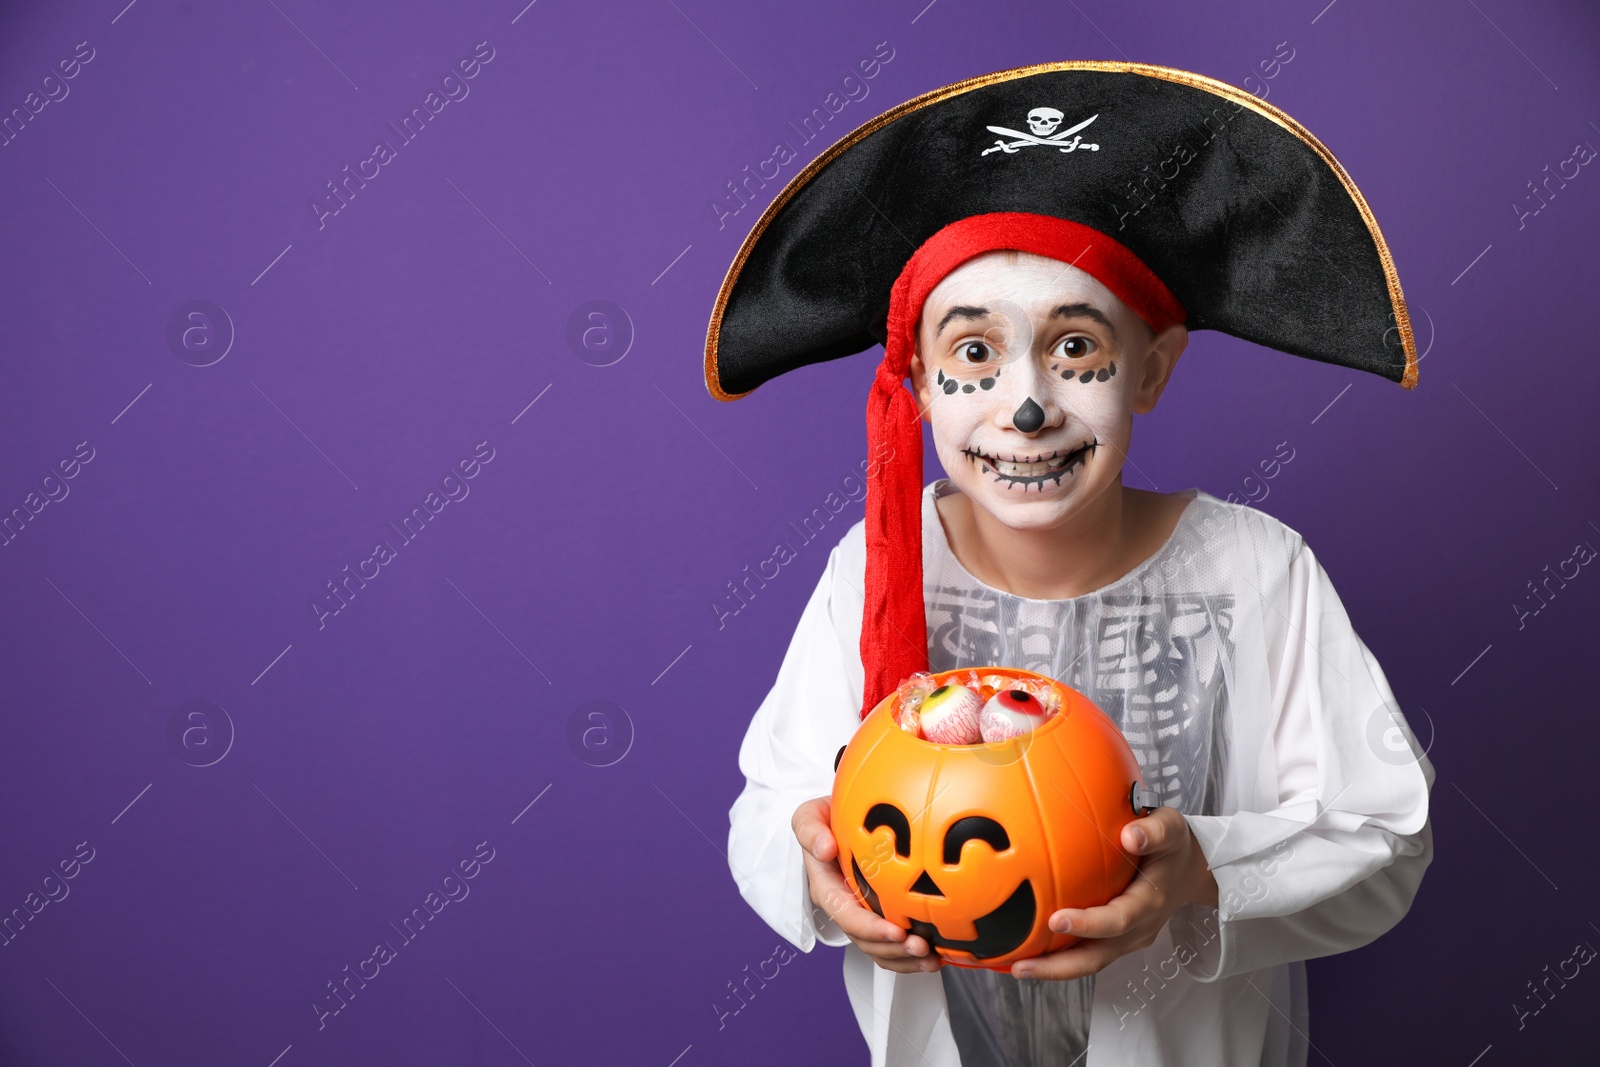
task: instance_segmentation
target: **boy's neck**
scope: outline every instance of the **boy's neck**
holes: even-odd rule
[[[965,569],[984,584],[1028,599],[1051,600],[1082,596],[1118,580],[1158,550],[1170,536],[1187,501],[1183,494],[1161,494],[1126,488],[1119,480],[1093,500],[1085,501],[1068,522],[1057,528],[1038,530],[1016,529],[1003,524],[958,491],[936,498],[935,505],[951,549]]]

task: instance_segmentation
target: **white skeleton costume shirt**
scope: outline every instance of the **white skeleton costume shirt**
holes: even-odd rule
[[[1433,854],[1427,802],[1434,771],[1400,715],[1380,667],[1355,632],[1327,575],[1299,534],[1263,513],[1195,490],[1166,544],[1125,576],[1088,595],[1062,600],[1031,600],[988,587],[969,574],[951,552],[933,500],[955,488],[941,478],[922,495],[924,595],[932,671],[997,664],[1050,675],[1086,694],[1122,728],[1151,788],[1185,816],[1219,886],[1219,907],[1181,907],[1154,943],[1083,979],[1055,982],[956,966],[906,975],[878,967],[813,902],[791,817],[800,803],[831,793],[833,757],[858,726],[864,679],[859,650],[865,556],[862,522],[838,543],[803,613],[772,689],[754,715],[738,755],[747,784],[730,811],[729,862],[743,896],[763,919],[804,952],[823,944],[844,947],[844,982],[874,1067],[1031,1067],[1038,1064],[1131,1067],[1243,1064],[1295,1067],[1306,1063],[1309,1038],[1304,959],[1347,951],[1372,941],[1403,918]]]

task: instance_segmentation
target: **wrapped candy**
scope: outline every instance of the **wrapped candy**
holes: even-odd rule
[[[897,723],[902,729],[916,737],[924,736],[921,728],[920,717],[920,709],[923,702],[938,685],[931,674],[924,672],[917,672],[901,683],[897,690],[897,698],[895,718]]]
[[[915,710],[923,699],[941,684],[928,672],[918,672],[905,679],[898,688],[897,695],[901,706]]]

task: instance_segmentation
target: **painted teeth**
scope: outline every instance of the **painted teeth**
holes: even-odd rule
[[[976,450],[962,450],[975,461],[994,471],[998,477],[1008,479],[1014,484],[1028,484],[1041,485],[1053,476],[1058,485],[1065,472],[1074,464],[1083,462],[1083,458],[1099,444],[1097,440],[1071,450],[1045,459],[1025,462],[988,455]]]
[[[1008,476],[1019,478],[1037,477],[1063,468],[1070,458],[1070,453],[1048,461],[1021,463],[998,459],[992,461],[998,471]]]

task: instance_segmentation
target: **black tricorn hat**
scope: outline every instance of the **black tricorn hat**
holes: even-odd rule
[[[1292,354],[1375,373],[1413,389],[1417,379],[1417,351],[1391,254],[1364,198],[1332,153],[1293,118],[1245,91],[1208,77],[1167,67],[1123,62],[1069,61],[1024,67],[969,79],[910,100],[852,131],[793,178],[757,220],[724,279],[709,325],[705,354],[706,387],[718,399],[733,400],[786,371],[862,351],[883,340],[892,285],[912,255],[930,236],[957,219],[993,212],[1024,212],[1062,218],[1100,230],[1133,251],[1183,303],[1189,329],[1213,329]]]

